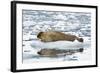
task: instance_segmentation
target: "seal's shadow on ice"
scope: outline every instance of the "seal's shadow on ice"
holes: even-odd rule
[[[80,53],[78,52],[82,53],[84,49],[83,48],[77,49],[73,50],[75,49],[71,49],[67,50],[69,49],[65,50],[53,49],[48,49],[44,48],[46,49],[41,49],[41,50],[37,52],[37,54],[43,57],[55,57],[64,56],[71,55],[75,53]]]

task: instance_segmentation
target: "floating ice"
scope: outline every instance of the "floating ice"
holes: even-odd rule
[[[31,44],[32,47],[37,47],[43,49],[41,48],[53,49],[51,48],[64,49],[75,49],[73,50],[83,48],[90,46],[89,42],[90,44],[90,41],[86,41],[82,43],[77,41],[77,40],[73,42],[67,41],[63,41],[49,42],[43,42],[36,40],[38,41],[33,41]]]

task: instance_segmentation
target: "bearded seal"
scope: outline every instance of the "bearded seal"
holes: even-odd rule
[[[40,32],[37,36],[37,38],[41,39],[41,41],[46,42],[61,41],[69,41],[74,42],[72,41],[78,40],[79,42],[83,42],[83,38],[80,38],[74,35],[69,34],[65,34],[61,32],[53,31],[49,31],[47,32]]]

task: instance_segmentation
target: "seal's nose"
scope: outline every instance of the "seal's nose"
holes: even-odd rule
[[[42,53],[38,52],[36,52],[40,55]]]

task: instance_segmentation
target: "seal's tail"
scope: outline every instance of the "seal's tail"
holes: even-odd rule
[[[79,42],[83,42],[84,41],[83,38],[76,37],[76,38]]]
[[[83,52],[83,50],[85,49],[81,48],[77,51],[79,52]]]

